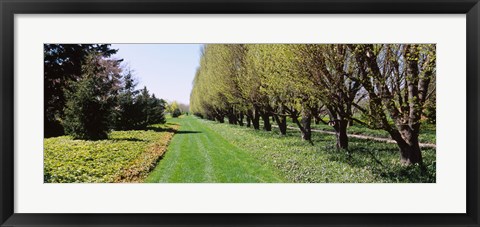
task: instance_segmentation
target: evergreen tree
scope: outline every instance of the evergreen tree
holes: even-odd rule
[[[166,122],[164,114],[166,102],[164,100],[156,98],[154,94],[153,94],[149,102],[149,124],[162,124]]]
[[[72,84],[72,91],[67,90],[66,95],[65,117],[64,124],[65,132],[77,139],[82,139],[93,140],[104,139],[108,138],[109,122],[112,112],[113,102],[111,98],[111,94],[114,87],[113,77],[104,76],[110,74],[105,72],[105,68],[101,63],[101,58],[96,54],[92,54],[87,57],[86,63],[82,67],[82,75],[80,80]]]
[[[123,77],[123,86],[118,97],[118,105],[117,110],[115,114],[116,116],[114,124],[114,128],[118,130],[127,130],[139,128],[137,119],[141,116],[141,110],[137,106],[135,102],[135,98],[139,91],[135,89],[137,83],[134,78],[132,70],[128,70],[126,74]]]
[[[176,108],[172,113],[172,117],[176,118],[180,116],[182,114],[180,109],[178,108]]]
[[[149,107],[150,97],[148,89],[145,86],[136,97],[135,105],[138,110],[139,110],[138,114],[139,114],[136,119],[136,123],[137,129],[146,129],[149,124],[150,120],[150,112]]]
[[[44,48],[44,127],[45,137],[57,136],[63,134],[64,130],[61,122],[64,117],[64,109],[66,101],[66,92],[70,91],[74,91],[72,84],[81,79],[82,75],[82,67],[88,54],[92,52],[96,53],[104,57],[109,57],[117,52],[117,50],[111,49],[110,45],[104,44],[45,44]]]
[[[148,89],[145,87],[141,90],[135,90],[137,83],[133,77],[131,69],[129,70],[123,77],[123,86],[119,95],[115,121],[115,129],[120,130],[146,129],[148,125],[154,124],[165,123],[164,113],[166,104],[164,100],[156,98],[155,95],[150,96]]]

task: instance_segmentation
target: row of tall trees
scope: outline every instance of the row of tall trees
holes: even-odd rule
[[[436,59],[436,45],[424,44],[272,44],[209,44],[204,47],[199,68],[194,79],[190,103],[192,112],[197,115],[212,120],[224,122],[225,117],[230,124],[248,125],[260,130],[260,119],[263,119],[263,130],[271,131],[271,118],[278,126],[281,134],[286,134],[287,117],[292,119],[300,130],[303,139],[311,142],[311,121],[327,123],[333,127],[336,133],[336,146],[340,149],[348,149],[347,127],[355,122],[373,129],[382,129],[388,132],[398,145],[402,162],[407,164],[423,162],[418,140],[422,116],[428,115],[434,118]],[[328,122],[324,121],[324,115],[328,115]]]
[[[136,83],[131,70],[125,70],[121,65],[122,60],[111,59],[110,56],[116,53],[109,45],[91,44],[46,44],[44,48],[44,127],[45,137],[57,136],[66,133],[78,139],[106,139],[108,131],[112,129],[124,130],[137,129],[144,129],[150,124],[166,122],[164,117],[165,101],[150,95],[146,87],[141,90],[136,90]]]

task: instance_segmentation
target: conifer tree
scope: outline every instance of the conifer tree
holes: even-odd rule
[[[101,58],[98,54],[93,53],[86,58],[86,62],[82,67],[82,74],[81,79],[72,84],[73,90],[66,92],[65,121],[63,125],[66,133],[72,136],[76,139],[85,139],[90,140],[107,139],[113,104],[112,96],[116,75],[112,77],[108,75],[112,72],[105,72],[105,66],[102,65]]]

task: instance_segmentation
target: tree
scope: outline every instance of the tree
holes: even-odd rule
[[[162,124],[166,122],[166,120],[164,114],[166,102],[164,100],[156,98],[154,93],[152,95],[149,102],[149,110],[148,112],[149,116],[148,120],[149,119],[148,123],[151,124]]]
[[[267,131],[271,131],[270,116],[272,116],[273,108],[270,104],[271,104],[270,96],[265,88],[266,80],[268,73],[266,72],[265,55],[269,51],[268,46],[261,44],[254,45],[247,45],[245,57],[245,72],[241,80],[238,82],[242,97],[251,104],[250,111],[247,112],[247,116],[250,118],[255,129],[259,129],[259,119],[261,118],[264,124],[263,128]],[[284,134],[283,127],[281,127],[281,133]]]
[[[118,99],[115,124],[115,129],[120,130],[126,130],[137,129],[141,127],[140,123],[142,116],[142,111],[139,107],[136,102],[136,97],[139,93],[139,91],[135,89],[137,83],[133,76],[133,71],[129,68],[126,73],[123,77],[122,87],[118,96]]]
[[[177,109],[179,108],[179,103],[178,105],[177,101],[174,101],[170,102],[167,106],[167,107],[166,111],[170,113],[172,113]]]
[[[276,121],[282,134],[286,133],[286,117],[290,117],[298,126],[304,140],[311,141],[311,122],[313,117],[317,121],[322,121],[321,114],[328,113],[332,125],[336,133],[336,143],[338,149],[348,149],[347,126],[354,122],[376,129],[386,130],[399,146],[402,163],[423,163],[418,138],[422,119],[432,122],[435,118],[435,94],[436,54],[435,45],[423,44],[364,44],[360,45],[330,44],[326,45],[284,44],[252,44],[230,45],[206,45],[194,80],[191,96],[191,110],[197,115],[222,122],[225,116],[233,123],[239,122],[243,113],[247,116],[247,127],[252,123],[255,129],[259,129],[259,118],[263,118],[265,130],[270,130],[270,116]],[[354,111],[362,113],[362,118],[358,119],[354,117]]]
[[[150,95],[148,90],[145,86],[142,90],[136,90],[137,83],[133,76],[133,71],[129,69],[123,77],[123,81],[121,90],[117,100],[118,100],[116,111],[115,129],[122,130],[145,129],[149,126],[147,125],[165,123],[165,118],[164,114],[166,102],[164,100],[156,98],[154,94]]]
[[[240,96],[244,103],[246,117],[247,119],[247,126],[253,125],[253,128],[257,130],[260,129],[259,120],[260,122],[260,117],[263,113],[266,106],[268,106],[269,101],[268,96],[265,92],[265,90],[261,88],[262,80],[259,67],[257,67],[258,57],[258,52],[254,45],[244,45],[243,58],[243,72],[240,77],[237,78],[237,82]],[[264,123],[264,129],[269,129],[269,120]]]
[[[347,127],[353,119],[353,115],[352,110],[354,102],[358,102],[357,94],[361,87],[360,83],[351,79],[352,75],[357,73],[354,67],[354,61],[346,45],[338,44],[323,45],[313,44],[307,45],[299,45],[296,52],[300,57],[297,66],[301,70],[305,70],[308,76],[318,90],[317,96],[321,104],[320,107],[324,106],[328,112],[330,119],[330,125],[332,125],[336,134],[336,145],[338,149],[343,149],[348,150],[348,144]],[[317,106],[313,106],[312,111],[318,110]],[[322,121],[321,117],[319,120]]]
[[[180,116],[182,113],[180,109],[178,108],[176,108],[172,113],[172,117],[176,118]]]
[[[146,129],[149,124],[154,120],[150,119],[152,117],[151,102],[151,98],[148,90],[145,85],[144,87],[140,92],[135,98],[135,106],[139,111],[138,110],[139,115],[136,118],[136,128],[139,129]]]
[[[296,65],[299,61],[296,51],[299,45],[279,44],[256,44],[249,47],[248,57],[249,67],[259,78],[259,89],[267,97],[262,107],[266,113],[273,115],[283,135],[286,131],[286,116],[292,117],[293,122],[297,124],[301,132],[303,140],[311,141],[311,125],[312,113],[311,109],[318,101],[316,94],[316,90],[310,81],[306,72]]]
[[[234,124],[238,123],[243,124],[243,120],[239,120],[238,115],[240,111],[236,105],[240,103],[237,99],[235,79],[235,61],[233,61],[232,50],[229,45],[217,44],[209,44],[204,47],[200,63],[200,67],[197,72],[191,98],[192,110],[195,110],[209,119],[214,119],[222,123],[227,116],[229,123]]]
[[[110,45],[92,44],[45,44],[44,47],[44,131],[45,137],[57,136],[63,134],[64,130],[61,122],[64,117],[64,109],[66,101],[66,92],[73,91],[73,84],[80,80],[82,76],[82,67],[88,55],[93,52],[98,54],[104,57],[108,57],[116,53],[117,50],[110,49]]]
[[[102,59],[97,53],[93,53],[87,57],[82,68],[82,74],[79,81],[72,84],[72,91],[66,90],[66,98],[64,127],[67,134],[71,135],[76,139],[85,139],[90,140],[107,139],[108,133],[112,117],[114,100],[115,95],[119,76],[118,61],[106,60]]]
[[[418,137],[420,132],[421,118],[424,110],[430,84],[436,73],[436,49],[434,44],[367,44],[363,45],[348,45],[354,55],[359,72],[358,76],[351,78],[362,84],[363,89],[368,93],[368,109],[357,105],[369,121],[369,126],[373,128],[380,128],[386,130],[397,143],[400,151],[401,161],[406,164],[423,163]]]
[[[219,44],[210,44],[205,47],[205,72],[209,77],[205,77],[211,99],[210,101],[215,110],[219,113],[226,116],[230,124],[237,124],[238,120],[237,116],[238,112],[238,97],[237,93],[238,91],[235,78],[236,74],[235,63],[231,47],[231,45]]]

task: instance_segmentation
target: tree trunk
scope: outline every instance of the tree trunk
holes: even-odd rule
[[[303,112],[302,110],[302,119],[300,123],[296,115],[292,115],[292,120],[296,123],[299,128],[301,132],[302,141],[303,140],[304,140],[308,141],[313,144],[311,140],[311,120],[312,116],[311,116],[310,112],[304,110]]]
[[[259,123],[260,115],[258,110],[255,110],[253,115],[252,122],[254,129],[259,130]]]
[[[234,115],[236,114],[228,114],[228,120],[229,124],[236,124],[237,120],[236,116]]]
[[[307,141],[311,141],[311,115],[308,113],[305,112],[305,110],[302,114],[302,118],[301,123],[303,128],[302,133],[302,139]]]
[[[251,126],[251,119],[252,117],[249,110],[246,115],[246,126],[249,127]]]
[[[238,125],[240,126],[244,126],[243,117],[244,119],[243,113],[240,113],[238,119]]]
[[[354,123],[352,117],[353,117],[352,106],[351,104],[347,104],[347,109],[346,107],[347,115],[348,116],[349,116],[348,122],[348,126],[353,126]]]
[[[399,131],[395,130],[390,133],[393,139],[396,141],[400,151],[400,157],[402,163],[408,165],[417,163],[423,165],[423,160],[419,144],[418,137],[418,133],[412,130],[408,126],[399,126]]]
[[[264,127],[263,127],[265,131],[271,131],[271,128],[270,117],[268,113],[262,113],[261,116],[264,123]]]
[[[401,162],[408,165],[417,163],[419,164],[423,164],[423,161],[420,148],[418,143],[415,143],[415,144],[401,148],[400,147],[401,153]]]
[[[286,127],[287,129],[286,120],[286,116],[282,116],[274,115],[274,118],[279,128],[281,135],[286,135]]]
[[[347,131],[348,121],[346,120],[336,120],[335,119],[333,128],[334,127],[336,135],[336,143],[337,149],[348,150],[348,140]]]
[[[224,118],[225,117],[218,115],[215,117],[219,123],[224,123]]]

